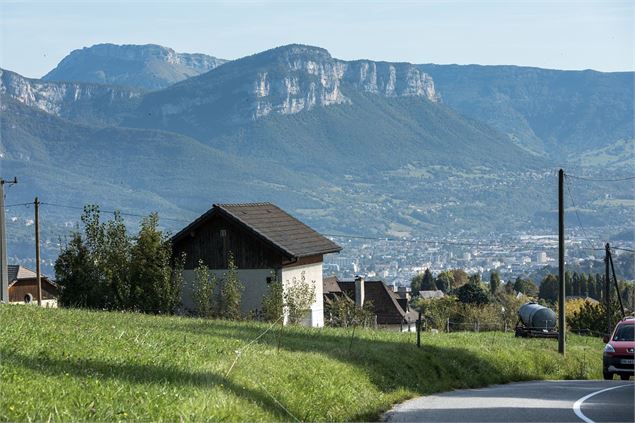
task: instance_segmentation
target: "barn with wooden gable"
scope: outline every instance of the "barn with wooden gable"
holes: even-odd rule
[[[184,276],[183,303],[186,308],[193,308],[192,294],[195,268],[200,260],[220,279],[227,271],[229,253],[233,255],[238,271],[238,277],[245,287],[242,298],[242,313],[257,312],[262,308],[262,299],[267,291],[267,284],[276,278],[282,282],[284,286],[294,279],[303,278],[316,287],[316,299],[305,322],[312,326],[324,326],[322,279],[323,255],[340,251],[341,247],[271,203],[250,203],[245,204],[217,204],[174,236],[172,240],[174,258],[185,252],[186,259]]]
[[[8,265],[9,299],[10,303],[19,304],[37,304],[37,276],[35,272],[20,265]],[[57,285],[44,276],[40,277],[42,297],[41,302],[44,307],[57,307],[57,300],[58,292]]]

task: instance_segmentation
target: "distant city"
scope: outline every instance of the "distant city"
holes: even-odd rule
[[[557,268],[558,246],[558,235],[546,234],[525,234],[521,233],[469,239],[451,237],[435,240],[419,239],[403,240],[390,238],[380,239],[332,238],[345,248],[340,254],[332,254],[325,257],[324,275],[336,275],[341,278],[350,278],[360,274],[372,279],[380,279],[390,285],[409,286],[412,277],[428,268],[435,274],[445,270],[458,268],[463,269],[469,274],[479,273],[484,280],[495,270],[505,282],[518,277],[526,277],[550,265]],[[589,266],[593,266],[593,261],[604,259],[603,245],[582,235],[568,236],[565,244],[567,265],[581,267],[585,262]],[[634,241],[618,241],[621,247],[632,249],[635,245]],[[597,272],[602,273],[605,269],[598,267]]]

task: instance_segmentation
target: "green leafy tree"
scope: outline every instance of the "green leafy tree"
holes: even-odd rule
[[[490,275],[490,292],[493,296],[494,295],[496,294],[501,283],[500,278],[500,277],[497,272],[493,271]]]
[[[576,272],[575,271],[572,277],[572,288],[569,295],[576,296],[580,296],[580,291],[581,293],[580,286],[580,275]]]
[[[573,289],[572,276],[570,272],[566,270],[565,275],[565,291],[568,296],[573,295]]]
[[[284,305],[288,318],[288,322],[291,324],[296,324],[300,323],[310,309],[311,305],[315,302],[315,285],[306,281],[304,270],[299,278],[293,277],[291,281],[287,281],[284,293]]]
[[[451,271],[443,271],[437,276],[436,281],[436,286],[445,293],[450,292],[453,288],[454,282],[453,275]]]
[[[422,290],[438,290],[431,272],[429,269],[425,269],[422,280],[421,285]]]
[[[477,278],[471,278],[472,280],[468,283],[454,290],[453,293],[458,299],[462,303],[466,304],[470,304],[483,305],[489,303],[489,298],[487,293],[482,287],[480,283],[480,276]]]
[[[193,300],[196,314],[201,317],[212,317],[215,313],[216,308],[215,299],[215,293],[217,282],[215,275],[210,274],[209,267],[200,259],[194,272]]]
[[[539,297],[549,302],[554,302],[557,300],[559,293],[559,284],[558,279],[555,275],[549,274],[542,281],[539,288]]]
[[[284,289],[282,284],[275,275],[268,285],[267,291],[262,300],[262,307],[263,319],[269,322],[273,322],[279,319],[282,315],[284,311]]]
[[[228,270],[223,279],[221,284],[219,304],[219,313],[221,317],[232,320],[236,320],[241,318],[241,304],[244,287],[238,276],[238,269],[235,263],[233,254],[230,252],[227,259],[228,265]]]
[[[98,275],[98,271],[88,249],[78,231],[71,234],[71,238],[67,245],[63,248],[55,263],[55,267],[56,281],[60,288],[59,293],[59,299],[60,305],[67,307],[80,307],[91,308],[95,307],[99,300],[100,293],[93,281]]]
[[[158,229],[158,216],[155,212],[141,221],[141,227],[134,246],[132,247],[130,273],[131,271],[131,296],[135,308],[140,311],[152,313],[174,313],[180,304],[181,288],[177,279],[173,277],[172,269],[170,265],[171,255],[171,245],[167,236]]]
[[[106,223],[104,230],[102,261],[102,271],[107,280],[111,290],[111,302],[115,309],[126,309],[130,307],[131,297],[131,283],[129,270],[131,263],[131,256],[132,244],[122,217],[119,211],[115,211],[114,218]]]
[[[524,279],[518,276],[514,284],[514,290],[517,292],[522,293],[528,296],[533,297],[537,295],[539,291],[537,286],[529,279]]]
[[[453,288],[455,289],[459,287],[460,287],[468,282],[468,276],[466,272],[464,270],[460,269],[455,269],[451,270],[453,277]]]

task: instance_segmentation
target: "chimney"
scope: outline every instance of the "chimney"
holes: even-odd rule
[[[360,307],[362,307],[364,303],[365,295],[364,277],[359,275],[355,277],[355,304]]]

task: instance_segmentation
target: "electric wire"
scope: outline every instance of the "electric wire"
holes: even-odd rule
[[[620,178],[610,179],[592,178],[574,175],[568,174],[566,174],[566,176],[572,178],[586,181],[597,182],[619,182],[624,181],[635,180],[635,176]]]
[[[578,213],[577,207],[574,200],[571,190],[570,183],[566,178],[567,175],[565,173],[565,184],[567,188],[568,193],[573,206],[576,218],[578,222],[579,226],[582,231],[584,235],[584,240],[590,248],[594,248],[594,246],[590,243],[589,238],[590,238],[588,235],[586,230],[582,224],[581,219]]]

